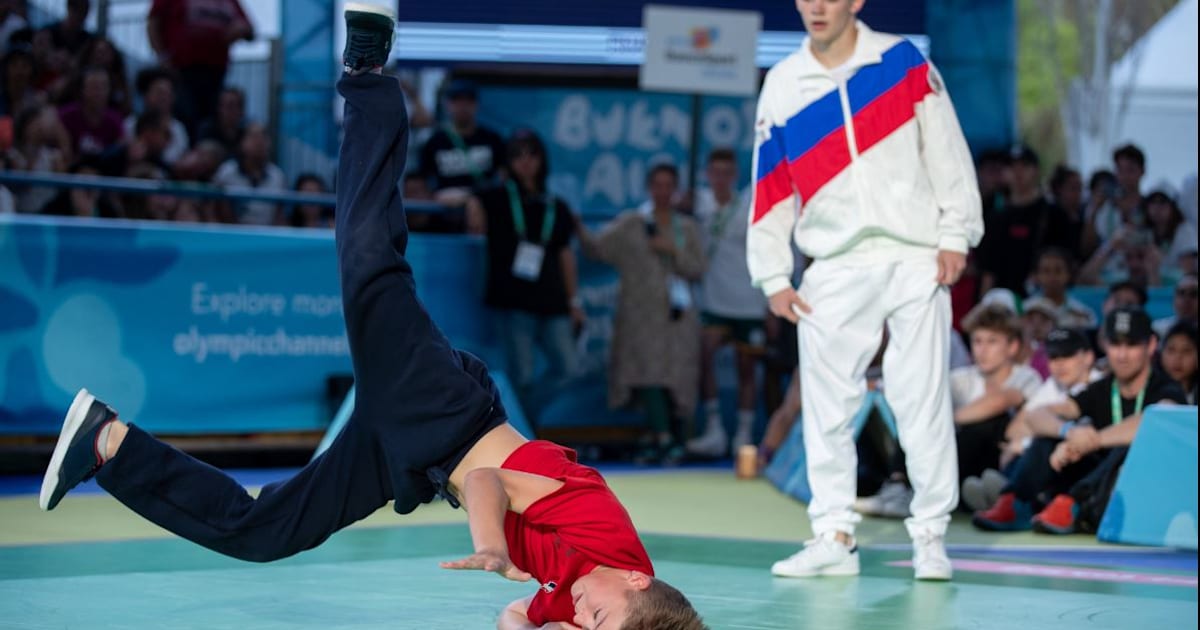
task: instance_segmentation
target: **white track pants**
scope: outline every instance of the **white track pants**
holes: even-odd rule
[[[798,323],[803,404],[803,428],[809,483],[814,497],[808,509],[815,535],[833,531],[852,533],[860,518],[852,509],[856,495],[857,458],[851,420],[863,404],[866,390],[865,372],[880,344],[885,321],[890,331],[890,342],[884,356],[883,370],[887,401],[896,415],[900,443],[906,455],[908,475],[915,491],[907,526],[911,536],[926,533],[943,535],[958,500],[956,447],[948,381],[951,316],[949,291],[936,284],[937,266],[936,256],[877,263],[818,261],[806,270],[799,293],[813,310]]]

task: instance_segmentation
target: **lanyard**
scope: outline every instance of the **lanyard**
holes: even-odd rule
[[[1122,401],[1116,379],[1114,378],[1111,389],[1112,403],[1112,413],[1113,425],[1119,424],[1124,418],[1122,406]],[[1148,386],[1148,382],[1146,383],[1136,397],[1135,407],[1132,415],[1137,415],[1142,411],[1146,390]]]
[[[485,178],[470,158],[470,155],[463,139],[452,126],[446,125],[444,130],[456,148],[463,156],[464,161],[477,183],[482,183]]]
[[[742,199],[740,195],[734,195],[728,203],[718,208],[713,218],[709,228],[709,235],[710,241],[707,250],[708,259],[711,259],[718,247],[719,242],[723,235],[730,219],[740,207]]]
[[[509,179],[505,184],[508,193],[514,226],[518,237],[522,240],[526,240],[526,229],[523,206],[516,185]],[[547,201],[542,227],[541,244],[548,243],[552,234],[555,221],[555,204],[554,199],[550,197]]]

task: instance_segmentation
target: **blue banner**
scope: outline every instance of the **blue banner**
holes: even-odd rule
[[[650,165],[667,161],[686,171],[691,138],[691,100],[688,96],[639,92],[635,90],[507,87],[486,87],[481,90],[480,120],[505,136],[518,127],[528,127],[537,131],[547,145],[551,175],[549,187],[580,213],[610,216],[641,203],[645,196],[644,177]]]
[[[0,218],[0,434],[55,434],[75,390],[84,386],[118,410],[123,417],[155,432],[206,433],[320,429],[329,423],[331,415],[325,397],[327,377],[351,374],[332,232],[273,229],[182,227],[169,224],[114,221]],[[447,334],[465,348],[483,353],[487,321],[478,316],[482,259],[481,241],[459,237],[414,236],[408,248],[420,285],[444,298],[426,305]]]
[[[681,188],[688,187],[689,149],[691,145],[693,100],[689,96],[614,89],[576,89],[520,87],[487,87],[481,90],[481,121],[505,135],[521,126],[535,129],[547,144],[551,168],[550,189],[578,211],[590,216],[612,216],[645,200],[644,177],[649,166],[664,161],[676,165],[682,173]],[[751,169],[756,98],[704,97],[701,101],[698,169],[702,181],[704,159],[713,148],[731,148],[737,153],[743,183],[748,185]]]

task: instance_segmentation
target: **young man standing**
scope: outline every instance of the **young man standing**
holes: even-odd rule
[[[974,514],[973,523],[981,529],[993,531],[1014,531],[1034,528],[1047,533],[1066,534],[1085,529],[1094,531],[1112,488],[1104,486],[1122,464],[1141,423],[1144,406],[1159,403],[1187,404],[1180,385],[1152,367],[1157,344],[1148,315],[1138,307],[1121,307],[1112,312],[1105,318],[1104,333],[1112,373],[1062,402],[1032,410],[1025,419],[1035,438],[1018,462],[1011,482],[991,508]]]
[[[900,37],[877,33],[855,19],[864,0],[796,0],[809,36],[803,47],[769,71],[760,96],[756,128],[756,183],[747,245],[751,278],[769,298],[772,313],[798,323],[808,476],[814,496],[809,508],[816,540],[771,568],[780,576],[858,575],[859,561],[855,539],[856,455],[851,421],[865,397],[865,371],[876,350],[885,322],[892,334],[882,366],[915,494],[906,526],[914,541],[914,566],[917,579],[950,579],[952,571],[944,546],[944,533],[958,500],[953,422],[948,383],[951,324],[949,289],[963,272],[967,249],[979,242],[983,232],[980,200],[969,152],[941,77],[913,45]],[[815,259],[798,292],[791,286],[791,237],[803,253]]]
[[[731,149],[716,149],[708,156],[706,172],[709,188],[699,193],[695,204],[696,215],[703,225],[708,266],[702,282],[702,332],[701,385],[707,425],[703,434],[687,443],[688,451],[697,455],[717,457],[751,443],[756,401],[755,372],[765,340],[766,298],[751,282],[746,260],[746,237],[750,199],[737,190],[738,172],[736,157]],[[735,343],[738,395],[736,431],[731,445],[721,417],[714,361],[719,348],[731,342]]]

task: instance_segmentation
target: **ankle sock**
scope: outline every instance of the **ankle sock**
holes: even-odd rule
[[[101,465],[105,464],[110,459],[107,455],[107,447],[108,437],[113,424],[116,419],[107,421],[99,430],[95,440],[94,451],[97,457],[97,463]]]

